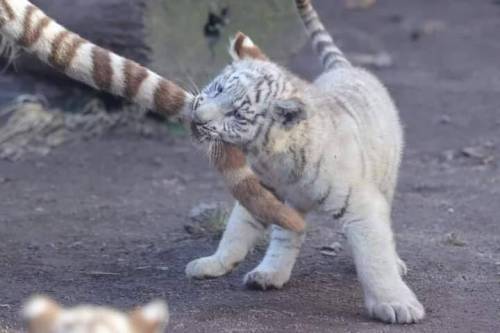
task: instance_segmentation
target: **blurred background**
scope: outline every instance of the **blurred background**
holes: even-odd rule
[[[308,238],[290,284],[280,292],[262,293],[244,290],[241,279],[263,255],[263,245],[229,277],[195,283],[184,278],[184,267],[191,259],[210,254],[215,248],[232,201],[221,180],[181,128],[118,100],[68,80],[27,55],[22,55],[0,74],[0,330],[15,331],[20,328],[17,313],[21,300],[34,292],[46,292],[67,304],[86,302],[127,307],[159,297],[168,298],[173,314],[170,332],[371,332],[497,332],[500,309],[500,225],[497,206],[500,201],[500,57],[500,2],[496,0],[315,0],[315,4],[328,29],[352,61],[375,72],[389,88],[399,106],[406,131],[407,144],[394,211],[394,223],[400,253],[410,268],[408,280],[427,308],[428,318],[416,327],[388,327],[372,322],[364,313],[361,293],[350,256],[339,228],[322,216],[312,216]],[[184,0],[32,0],[37,5],[66,26],[98,44],[136,60],[188,88],[208,82],[230,60],[226,51],[229,37],[240,30],[252,37],[273,59],[309,80],[320,72],[318,61],[310,48],[291,0]]]

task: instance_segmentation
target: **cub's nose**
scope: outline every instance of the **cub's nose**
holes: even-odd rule
[[[193,111],[193,115],[192,120],[194,124],[198,125],[202,125],[208,122],[209,122],[208,116],[207,118],[206,115],[204,115],[203,111],[199,109],[197,109]]]
[[[213,121],[217,119],[219,114],[217,105],[209,100],[202,96],[199,96],[193,107],[193,122],[199,125],[209,123],[207,122]]]

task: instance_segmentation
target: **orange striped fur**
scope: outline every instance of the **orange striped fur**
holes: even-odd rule
[[[143,107],[171,116],[182,117],[186,122],[190,123],[188,111],[194,96],[175,84],[131,60],[99,47],[60,25],[27,0],[0,0],[0,34],[13,43],[21,46],[44,62],[54,67],[70,77],[98,89],[123,97]],[[227,145],[222,148],[221,160],[214,161],[217,168],[223,175],[235,198],[254,215],[264,223],[277,224],[288,229],[300,232],[304,230],[305,224],[301,215],[278,200],[269,190],[265,189],[247,164],[245,156],[239,149]],[[244,42],[246,36],[239,34],[236,39],[236,49],[240,57],[246,57],[263,59],[267,58],[258,47]]]

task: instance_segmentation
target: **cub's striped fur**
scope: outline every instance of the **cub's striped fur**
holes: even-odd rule
[[[244,152],[251,167],[267,187],[273,189],[278,196],[304,214],[317,209],[329,215],[332,222],[340,221],[351,246],[358,275],[364,291],[366,308],[371,316],[390,323],[415,323],[425,316],[424,307],[402,278],[407,268],[397,254],[391,227],[391,209],[403,147],[403,133],[397,109],[383,84],[367,71],[352,66],[335,44],[309,0],[295,0],[296,5],[313,44],[326,70],[313,82],[307,82],[268,60],[264,55],[241,59],[236,52],[232,54],[236,59],[196,97],[193,106],[193,123],[198,136],[210,141],[231,143]],[[227,228],[215,254],[191,262],[186,269],[188,276],[199,278],[220,276],[229,272],[237,263],[242,261],[265,230],[255,222],[255,216],[237,204],[231,215]],[[249,287],[262,289],[281,288],[289,279],[304,238],[303,234],[273,226],[270,245],[262,262],[244,278]]]
[[[128,99],[142,106],[162,113],[168,116],[178,116],[186,122],[190,122],[190,109],[193,102],[193,96],[175,84],[131,60],[119,56],[114,53],[99,47],[63,27],[46,15],[38,8],[26,0],[0,0],[0,34],[14,45],[19,45],[42,60],[74,79],[85,83],[93,87]],[[223,143],[219,148],[218,159],[214,161],[218,169],[223,175],[233,194],[237,200],[257,217],[260,223],[274,223],[296,231],[302,231],[305,225],[301,215],[282,203],[270,192],[261,185],[259,180],[247,165],[245,157],[236,147]],[[243,57],[258,56],[258,49],[250,42],[245,42],[246,36],[240,34],[237,39],[237,47],[233,49]]]
[[[163,333],[170,317],[167,305],[161,301],[156,301],[127,313],[106,307],[83,305],[71,308],[64,308],[53,300],[44,296],[34,296],[25,305],[22,311],[23,318],[26,322],[28,333]]]

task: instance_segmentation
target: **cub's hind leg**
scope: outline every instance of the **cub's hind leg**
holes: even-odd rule
[[[358,191],[354,191],[348,213],[345,222],[345,232],[351,246],[359,279],[363,287],[366,306],[370,315],[385,322],[402,324],[413,323],[423,319],[425,313],[424,308],[415,295],[401,277],[402,269],[399,264],[390,223],[390,206],[386,199],[378,190],[369,188]]]
[[[283,285],[289,281],[290,276],[306,234],[286,230],[278,226],[273,226],[270,244],[263,260],[255,269],[246,275],[245,279],[245,283],[249,288],[265,290],[268,289],[278,289],[283,287]]]
[[[255,220],[249,212],[237,202],[230,216],[227,227],[219,244],[217,251],[211,256],[194,260],[187,265],[186,270],[186,275],[191,278],[201,279],[218,277],[229,273],[237,264],[243,260],[259,238],[262,237],[266,229],[262,224]]]

